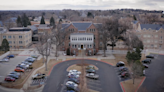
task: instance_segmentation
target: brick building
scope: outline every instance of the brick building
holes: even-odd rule
[[[137,26],[135,30],[136,31],[133,31],[142,41],[144,45],[144,48],[147,49],[164,49],[164,25],[158,24],[143,24],[137,23],[136,26]]]
[[[88,51],[88,54],[91,55],[95,54],[99,49],[99,42],[98,27],[102,25],[103,24],[98,23],[86,22],[72,22],[70,23],[62,24],[62,30],[67,31],[68,31],[68,36],[67,34],[66,38],[64,43],[63,41],[62,50],[67,50],[68,48],[72,51],[70,52],[77,55],[78,54],[78,50],[82,49]]]

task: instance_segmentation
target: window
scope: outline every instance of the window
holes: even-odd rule
[[[69,42],[69,46],[70,48],[70,44]]]
[[[89,49],[89,45],[87,45],[88,47]]]
[[[12,41],[8,41],[10,45],[11,43],[12,45]]]
[[[19,44],[22,44],[22,41],[19,41]]]
[[[12,37],[15,38],[15,36]]]
[[[80,45],[77,46],[80,48]]]
[[[22,36],[19,36],[19,38],[22,38]]]
[[[100,42],[100,46],[102,47],[102,42]]]
[[[157,36],[159,35],[155,35],[155,38],[159,37]]]
[[[72,44],[72,48],[74,48],[74,44]]]
[[[76,45],[75,43],[75,47],[76,49]]]
[[[161,40],[163,38],[161,35]]]
[[[70,35],[69,38],[70,40]]]
[[[3,39],[6,39],[6,36],[3,36]]]
[[[8,36],[9,40],[11,37],[12,36]]]
[[[12,47],[11,45],[10,48]]]
[[[157,47],[157,45],[154,45],[154,47]]]
[[[14,43],[15,45],[15,40]]]
[[[150,43],[150,40],[147,40],[147,43]]]
[[[90,45],[90,48],[92,48],[92,45]]]

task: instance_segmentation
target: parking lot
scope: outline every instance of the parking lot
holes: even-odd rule
[[[155,57],[149,65],[149,68],[145,70],[146,79],[145,80],[139,90],[139,92],[141,92],[143,89],[147,91],[148,92],[162,92],[164,91],[163,88],[164,79],[163,81],[164,75],[164,71],[163,73],[164,69],[164,66],[163,68],[164,62],[164,55],[153,54]],[[160,84],[161,83],[163,84]]]
[[[4,81],[4,79],[10,72],[14,71],[14,70],[18,64],[19,64],[23,61],[28,57],[33,54],[35,53],[33,51],[25,50],[27,51],[23,51],[19,54],[13,58],[12,59],[11,57],[9,62],[0,62],[0,82]]]

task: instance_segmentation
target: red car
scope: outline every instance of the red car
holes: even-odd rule
[[[7,76],[5,79],[5,81],[8,81],[15,82],[15,78],[9,77]]]
[[[121,77],[129,77],[131,75],[129,73],[125,71],[126,72],[122,72],[121,75]]]

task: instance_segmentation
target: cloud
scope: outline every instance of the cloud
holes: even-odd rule
[[[14,0],[14,2],[11,0],[5,0],[0,3],[0,10],[25,10],[23,9],[30,10],[46,10],[50,9],[52,10],[59,9],[57,10],[68,9],[96,9],[100,10],[109,9],[116,9],[127,8],[142,9],[155,10],[153,9],[160,10],[164,10],[163,3],[164,5],[164,0],[47,0],[49,1],[43,0],[29,0],[25,2],[22,0]]]

